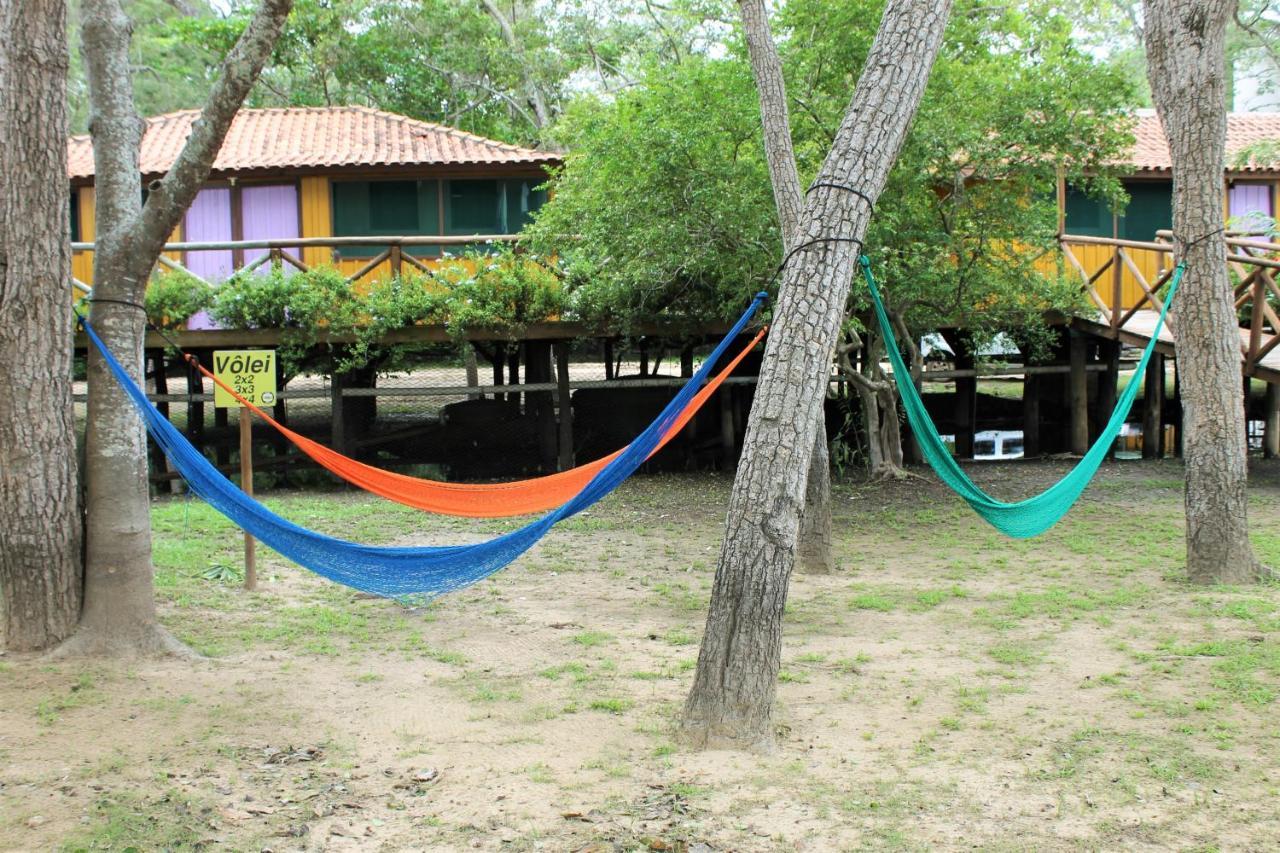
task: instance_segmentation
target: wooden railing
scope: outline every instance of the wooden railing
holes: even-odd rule
[[[1132,322],[1144,312],[1158,312],[1164,309],[1163,293],[1173,274],[1172,232],[1160,231],[1152,242],[1062,234],[1060,241],[1064,262],[1079,275],[1084,292],[1100,313],[1099,323],[1117,333],[1138,325],[1149,329],[1150,314],[1139,325]],[[1261,371],[1280,374],[1280,317],[1275,306],[1280,305],[1280,287],[1274,278],[1280,267],[1280,243],[1269,242],[1256,236],[1228,234],[1225,261],[1234,277],[1233,296],[1242,332],[1241,350],[1246,376]],[[1176,306],[1169,313],[1176,314]]]
[[[487,243],[513,243],[521,240],[520,235],[478,235],[454,235],[326,237],[204,242],[173,242],[165,244],[157,266],[179,271],[200,278],[178,259],[180,253],[206,251],[232,251],[237,257],[245,250],[266,250],[266,254],[235,269],[236,273],[250,272],[267,264],[279,268],[286,264],[305,273],[319,262],[333,264],[341,269],[349,282],[355,283],[373,274],[382,273],[399,276],[406,265],[424,272],[430,271],[430,264],[439,258],[422,254],[419,247],[456,247]],[[337,258],[337,251],[345,247],[379,250],[371,258]],[[72,242],[73,253],[82,259],[95,249],[94,243]],[[89,286],[79,278],[73,278],[73,285],[86,290]],[[307,250],[322,250],[311,252],[311,262],[306,261]]]

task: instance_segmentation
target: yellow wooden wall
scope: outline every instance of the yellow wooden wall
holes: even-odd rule
[[[1154,287],[1161,269],[1168,269],[1172,262],[1169,254],[1150,250],[1126,248],[1126,252],[1150,287]],[[1090,277],[1114,255],[1115,248],[1111,246],[1072,244],[1070,250]],[[1121,285],[1122,303],[1125,308],[1136,306],[1145,297],[1145,293],[1130,269],[1121,263]],[[1094,287],[1105,304],[1110,308],[1113,301],[1115,271],[1113,267],[1108,269],[1095,281]],[[1059,259],[1055,253],[1044,256],[1037,265],[1044,273],[1053,274],[1058,268]],[[1065,258],[1062,262],[1062,271],[1073,281],[1079,280],[1079,274]]]
[[[79,198],[80,238],[78,242],[93,242],[96,238],[95,188],[91,186],[78,188]],[[72,252],[72,275],[82,283],[93,285],[93,252],[89,250]],[[169,242],[179,242],[182,238],[182,224],[180,223],[169,237]],[[164,252],[165,256],[181,263],[181,252]]]
[[[80,242],[93,242],[96,235],[96,224],[94,210],[94,187],[82,187],[77,190],[79,194],[78,205]],[[86,284],[92,284],[93,255],[92,251],[78,251],[73,253],[72,262],[72,276]]]

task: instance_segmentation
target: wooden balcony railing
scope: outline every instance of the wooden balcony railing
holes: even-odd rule
[[[423,247],[462,247],[488,243],[515,243],[521,239],[520,235],[507,234],[497,235],[460,235],[324,237],[202,242],[172,242],[165,245],[157,266],[179,271],[206,280],[193,272],[178,259],[184,252],[231,251],[238,256],[245,250],[266,250],[266,254],[235,269],[235,273],[250,272],[268,264],[278,268],[286,264],[301,271],[308,271],[314,263],[308,263],[303,257],[308,249],[330,249],[326,261],[341,269],[350,283],[358,282],[385,267],[384,271],[393,276],[399,276],[406,265],[422,271],[431,271],[430,263],[439,258],[423,255]],[[378,249],[371,258],[338,258],[335,251],[344,248]],[[86,259],[94,249],[94,243],[72,242],[73,256]],[[73,286],[86,291],[90,288],[81,276],[73,277]],[[86,263],[77,267],[82,273],[91,267]]]
[[[1064,234],[1059,238],[1065,263],[1078,273],[1085,294],[1099,310],[1101,323],[1115,332],[1127,330],[1139,333],[1152,327],[1150,312],[1159,312],[1165,307],[1162,294],[1173,274],[1172,232],[1160,231],[1151,242]],[[1280,268],[1280,245],[1253,235],[1230,234],[1226,237],[1227,251],[1224,259],[1234,279],[1233,296],[1241,327],[1241,351],[1246,375],[1280,373],[1280,289],[1274,277]],[[1176,315],[1176,305],[1169,312]]]

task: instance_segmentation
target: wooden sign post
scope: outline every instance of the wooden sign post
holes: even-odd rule
[[[213,355],[215,376],[244,399],[257,406],[270,406],[275,404],[277,397],[275,352],[271,350],[244,350],[240,351],[215,351]],[[252,414],[230,393],[215,382],[215,406],[221,408],[240,407],[239,422],[241,477],[241,488],[248,495],[253,495]],[[255,538],[246,532],[244,539],[245,589],[256,590],[256,567]]]

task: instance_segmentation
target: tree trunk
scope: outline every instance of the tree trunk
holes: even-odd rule
[[[0,373],[7,386],[0,398],[0,591],[0,647],[24,651],[39,650],[60,642],[73,631],[80,612],[81,538],[71,380],[72,345],[69,282],[70,274],[66,154],[67,116],[66,83],[68,64],[65,0],[0,0],[0,31],[6,34],[0,53]]]
[[[152,269],[165,242],[203,184],[231,122],[269,55],[286,19],[292,0],[265,0],[226,59],[203,112],[172,168],[163,179],[151,183],[145,207],[139,193],[139,150],[144,124],[134,108],[129,52],[131,23],[119,0],[87,0],[83,5],[82,46],[92,111],[90,125],[94,140],[96,213],[99,229],[94,260],[95,289],[92,321],[103,340],[136,380],[141,373],[144,314],[139,308]],[[92,350],[89,365],[89,413],[86,431],[87,537],[84,609],[79,633],[63,647],[67,654],[150,654],[182,650],[157,623],[152,584],[150,513],[143,426],[127,398]]]
[[[740,0],[740,8],[749,55],[758,92],[762,120],[763,140],[784,246],[784,253],[794,245],[804,204],[798,176],[789,121],[789,107],[781,62],[771,35],[764,0]],[[814,447],[808,471],[799,547],[801,570],[813,573],[829,573],[835,569],[832,548],[832,525],[830,501],[830,466],[824,410],[820,408],[815,427]]]
[[[1173,228],[1187,269],[1172,316],[1177,341],[1185,436],[1187,570],[1191,581],[1199,583],[1239,583],[1257,581],[1264,573],[1249,543],[1247,519],[1247,453],[1241,396],[1241,362],[1238,323],[1224,259],[1223,218],[1223,187],[1226,110],[1225,32],[1237,6],[1235,0],[1144,0],[1144,16],[1149,80],[1171,153],[1174,187]]]
[[[681,733],[695,746],[770,747],[773,741],[771,714],[780,657],[782,621],[817,419],[857,257],[857,249],[871,216],[870,206],[858,196],[832,187],[813,194],[801,218],[799,250],[786,268],[727,515],[727,524],[693,686],[684,708]],[[854,187],[874,201],[880,194],[918,104],[940,42],[950,3],[931,0],[889,0],[863,73],[830,152],[819,173],[819,181]]]

